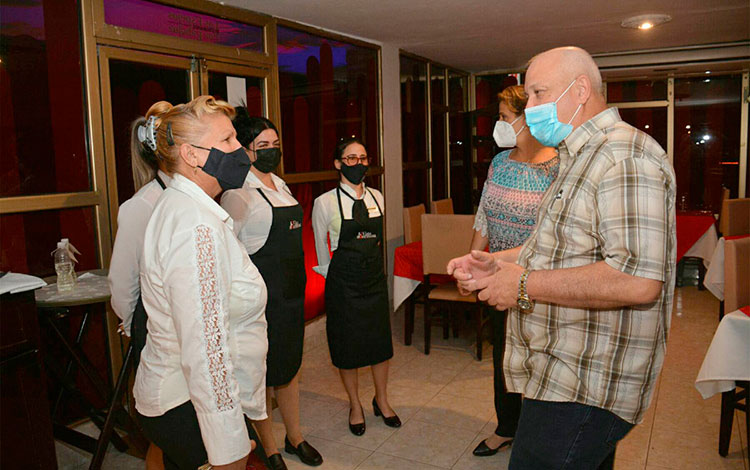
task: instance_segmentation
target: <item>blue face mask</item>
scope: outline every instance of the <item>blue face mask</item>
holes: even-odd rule
[[[573,115],[567,123],[563,123],[558,120],[556,103],[565,95],[575,82],[575,79],[554,102],[547,103],[529,108],[525,109],[526,123],[532,136],[544,146],[555,147],[572,132],[573,127],[570,123],[575,117],[579,111],[582,105],[580,103]]]

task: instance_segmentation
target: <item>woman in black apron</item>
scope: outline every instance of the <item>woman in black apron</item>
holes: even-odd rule
[[[375,416],[382,416],[387,426],[398,427],[402,424],[389,404],[387,394],[388,360],[393,356],[387,288],[383,257],[383,211],[382,196],[379,191],[365,187],[363,181],[369,162],[365,148],[359,140],[352,138],[341,142],[336,148],[334,164],[341,174],[339,186],[316,199],[312,214],[320,272],[326,276],[325,295],[328,343],[333,364],[338,368],[350,401],[349,428],[354,435],[362,435],[365,431],[365,417],[358,395],[358,368],[371,366],[376,392],[372,402]],[[330,239],[333,255],[329,260],[326,239]]]
[[[228,191],[222,197],[221,204],[233,218],[235,232],[264,279],[268,293],[266,311],[268,342],[266,385],[269,418],[255,423],[272,470],[282,470],[287,468],[279,452],[273,434],[271,412],[271,397],[274,391],[287,432],[284,448],[287,453],[298,455],[303,463],[314,466],[322,464],[321,455],[302,438],[299,420],[299,391],[297,375],[302,361],[304,332],[304,303],[306,280],[302,239],[303,210],[283,181],[273,173],[281,158],[278,134],[274,125],[265,118],[248,116],[246,108],[236,108],[238,114],[233,121],[239,142],[245,147],[253,165],[241,189]]]
[[[133,349],[133,371],[137,370],[141,352],[145,346],[147,333],[147,316],[140,294],[139,274],[140,270],[140,260],[146,227],[155,203],[171,179],[166,170],[165,165],[153,149],[155,145],[154,134],[155,119],[138,118],[132,125],[131,160],[135,194],[121,205],[118,212],[118,229],[111,259],[108,278],[111,294],[111,304],[115,312],[122,321],[121,329],[130,339]],[[146,460],[148,468],[163,468],[161,451],[151,443]]]

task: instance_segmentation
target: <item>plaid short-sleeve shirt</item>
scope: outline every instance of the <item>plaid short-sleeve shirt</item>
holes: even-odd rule
[[[626,274],[664,282],[660,297],[654,303],[607,310],[572,308],[538,302],[531,314],[521,314],[513,308],[509,316],[504,367],[508,389],[533,399],[563,402],[575,402],[607,409],[630,423],[640,423],[649,405],[657,378],[663,363],[673,301],[676,239],[675,232],[675,176],[664,150],[651,137],[622,121],[616,108],[609,108],[573,131],[559,146],[560,166],[558,178],[550,187],[541,202],[536,229],[523,246],[518,259],[519,264],[531,270],[546,270],[584,266],[601,261]]]

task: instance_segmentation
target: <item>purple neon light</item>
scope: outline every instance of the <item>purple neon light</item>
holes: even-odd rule
[[[227,20],[208,15],[143,0],[103,0],[105,20],[108,25],[127,28],[220,45],[259,52],[263,52],[263,32],[262,27]]]

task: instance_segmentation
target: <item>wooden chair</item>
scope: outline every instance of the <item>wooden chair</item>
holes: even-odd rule
[[[742,199],[725,199],[722,204],[721,214],[719,220],[719,230],[724,237],[729,236],[742,235],[750,233],[750,198],[744,198]]]
[[[473,323],[476,329],[477,352],[477,359],[481,361],[482,355],[482,332],[484,324],[483,313],[483,305],[479,302],[475,293],[468,296],[462,296],[454,282],[435,286],[430,286],[430,275],[447,275],[446,267],[449,261],[453,258],[464,255],[469,252],[472,239],[474,216],[468,215],[424,214],[422,218],[423,268],[425,278],[423,285],[426,292],[424,306],[424,330],[425,354],[429,354],[430,350],[432,319],[432,307],[435,303],[460,304],[471,306],[473,315]],[[443,336],[447,339],[449,322],[451,318],[450,313],[447,317],[443,317]]]
[[[750,304],[750,245],[750,237],[725,241],[725,256],[724,263],[725,277],[724,302],[726,311],[731,312]],[[722,393],[719,444],[719,452],[720,456],[727,456],[731,435],[734,413],[736,409],[746,412],[746,427],[745,436],[750,435],[750,381],[738,381],[735,389]]]
[[[409,207],[403,209],[404,239],[404,243],[406,244],[421,240],[422,236],[421,231],[421,215],[426,213],[424,204],[420,204],[415,206]]]
[[[454,214],[453,204],[452,199],[449,198],[436,201],[431,201],[431,214]]]

